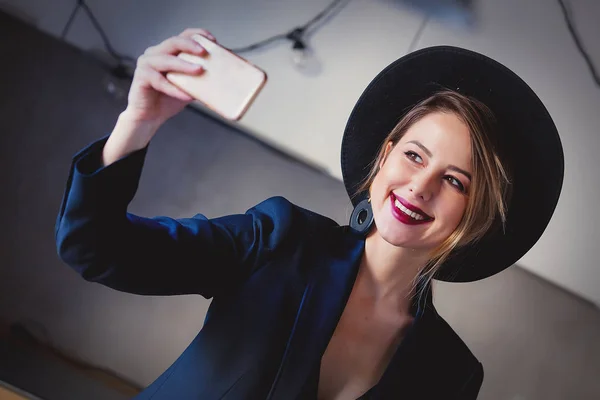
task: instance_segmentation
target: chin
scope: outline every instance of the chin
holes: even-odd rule
[[[396,247],[413,248],[426,248],[430,246],[424,246],[423,240],[419,237],[415,237],[414,233],[403,231],[400,229],[390,229],[391,227],[383,225],[381,228],[377,228],[377,233],[383,240],[392,245]]]
[[[408,248],[422,250],[430,250],[440,245],[446,237],[440,239],[440,234],[435,235],[437,238],[432,237],[431,227],[428,227],[427,231],[416,229],[418,226],[404,226],[398,223],[395,219],[391,221],[381,221],[378,225],[377,218],[373,226],[377,226],[374,230],[384,241],[396,247]]]

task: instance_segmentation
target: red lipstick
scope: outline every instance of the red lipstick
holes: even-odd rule
[[[428,223],[432,221],[433,219],[417,207],[411,204],[404,199],[396,196],[392,193],[390,196],[390,203],[392,215],[401,222],[408,225],[418,225]],[[395,203],[397,199],[401,203],[403,207],[423,217],[423,219],[416,219],[408,215],[397,207]]]

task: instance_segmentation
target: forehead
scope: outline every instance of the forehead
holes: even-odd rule
[[[417,141],[424,145],[432,154],[432,158],[443,160],[444,162],[465,168],[470,166],[471,162],[471,137],[468,126],[457,116],[451,113],[435,112],[425,116],[411,126],[400,140],[399,144],[406,144],[411,141]]]

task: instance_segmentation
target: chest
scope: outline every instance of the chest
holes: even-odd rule
[[[400,314],[397,310],[391,311],[389,307],[379,306],[353,293],[350,297],[336,328],[329,342],[321,360],[318,390],[318,400],[330,400],[357,399],[378,383],[412,321],[412,317],[408,313]]]

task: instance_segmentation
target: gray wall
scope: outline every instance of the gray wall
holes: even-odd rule
[[[104,72],[74,49],[4,18],[0,20],[0,35],[13,39],[0,41],[0,52],[12,61],[0,64],[2,80],[0,154],[0,178],[3,191],[0,220],[7,229],[1,230],[2,267],[0,271],[0,319],[22,322],[34,328],[56,345],[92,363],[109,369],[146,386],[174,361],[200,329],[208,302],[196,296],[162,297],[131,296],[83,281],[58,260],[54,249],[53,226],[72,155],[84,145],[109,132],[124,104],[108,95],[103,88]],[[435,299],[439,310],[485,365],[486,375],[480,399],[596,399],[600,397],[600,343],[600,315],[596,308],[520,269],[512,268],[494,277],[474,284],[438,284]],[[151,146],[138,194],[129,210],[144,215],[191,216],[200,211],[210,216],[241,212],[272,194],[282,194],[298,204],[344,222],[350,207],[341,183],[276,154],[234,130],[188,110],[166,124]]]
[[[562,136],[566,159],[566,173],[563,193],[554,218],[541,240],[519,263],[522,267],[600,305],[600,271],[598,267],[596,246],[600,241],[600,215],[596,208],[596,200],[600,195],[600,185],[596,171],[600,170],[600,159],[595,155],[600,149],[600,89],[595,85],[567,30],[557,1],[551,0],[475,0],[477,24],[471,28],[433,18],[428,22],[416,47],[444,44],[461,46],[481,52],[499,60],[523,77],[539,95],[553,116]],[[290,61],[290,45],[283,44],[250,54],[247,58],[266,69],[270,82],[242,122],[242,126],[260,138],[327,171],[336,178],[340,178],[339,151],[343,128],[354,103],[368,82],[387,64],[406,52],[424,17],[417,9],[407,8],[402,0],[351,0],[332,21],[316,33],[310,40],[321,66],[319,73],[306,75],[295,69]],[[137,57],[147,47],[192,26],[210,29],[224,45],[238,47],[287,30],[310,19],[328,4],[330,0],[281,1],[253,0],[158,1],[87,0],[119,51]],[[59,35],[75,1],[3,0],[5,6],[29,16],[43,31]],[[595,64],[600,68],[600,2],[592,0],[569,0],[568,4],[583,40]],[[83,49],[102,49],[102,42],[85,15],[80,12],[66,40]]]

